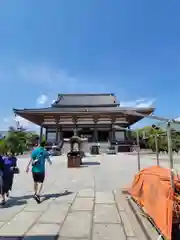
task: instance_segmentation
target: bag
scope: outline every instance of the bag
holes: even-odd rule
[[[13,171],[13,174],[19,174],[20,172],[19,168],[18,167],[14,167],[12,171]]]
[[[35,159],[34,161],[33,159],[32,166],[37,166],[39,162],[39,159]]]
[[[32,166],[36,166],[40,163],[41,159],[42,155],[43,157],[43,152],[44,151],[40,152],[39,156],[34,160],[33,159]]]

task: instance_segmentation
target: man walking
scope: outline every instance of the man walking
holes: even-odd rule
[[[38,147],[32,151],[31,158],[27,166],[26,171],[28,174],[30,166],[32,166],[32,174],[34,182],[34,198],[39,204],[40,202],[40,195],[42,190],[45,177],[45,167],[46,159],[51,166],[52,163],[49,157],[49,154],[45,148],[46,142],[44,141],[42,141],[39,147]]]

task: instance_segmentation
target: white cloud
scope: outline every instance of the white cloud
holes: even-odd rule
[[[29,65],[24,65],[19,68],[18,69],[18,74],[23,81],[28,81],[31,83],[40,84],[38,85],[43,85],[44,87],[48,87],[48,89],[57,91],[57,86],[62,86],[66,89],[70,89],[75,86],[77,86],[77,84],[79,81],[75,78],[71,76],[64,70],[56,68],[52,68],[49,66],[37,64],[38,65],[31,65],[27,64]]]
[[[18,80],[22,81],[23,82],[28,82],[31,84],[40,85],[46,91],[50,92],[50,95],[56,95],[60,91],[64,93],[69,93],[76,92],[78,93],[83,92],[81,93],[88,92],[113,92],[114,90],[114,86],[108,84],[108,82],[105,84],[98,79],[89,79],[89,77],[75,76],[70,73],[64,69],[60,68],[53,67],[47,64],[42,64],[36,63],[38,64],[32,63],[34,64],[24,64],[20,65],[17,69],[16,75],[18,75]],[[51,100],[55,97],[51,96]],[[97,83],[98,80],[98,85]]]
[[[26,128],[30,127],[32,124],[32,123],[25,119],[19,116],[15,116],[14,119],[14,123],[17,127],[18,124],[23,127]]]
[[[40,95],[37,99],[37,104],[40,105],[44,105],[48,100],[48,96],[44,94]]]
[[[180,121],[180,115],[179,117],[175,118],[176,121]]]
[[[156,100],[154,99],[147,99],[143,98],[145,99],[138,99],[134,101],[123,101],[121,102],[120,100],[120,106],[125,107],[134,107],[141,108],[152,107]]]
[[[143,102],[139,102],[141,103],[137,104],[137,107],[141,108],[152,107],[153,107],[154,104],[156,100],[155,99],[151,99]]]
[[[17,127],[18,127],[18,125],[23,127],[24,128],[28,130],[31,130],[36,131],[38,127],[38,126],[19,116],[15,116],[11,115],[12,116],[6,117],[4,118],[1,125],[1,129],[0,130],[4,130],[7,131],[10,126]]]

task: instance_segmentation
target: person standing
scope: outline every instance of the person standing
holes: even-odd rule
[[[31,158],[27,166],[26,171],[28,174],[31,165],[32,167],[32,175],[34,183],[34,199],[39,203],[41,202],[40,197],[43,186],[44,181],[45,177],[45,167],[46,159],[50,165],[52,164],[51,160],[50,160],[48,151],[45,148],[46,142],[44,141],[42,141],[39,147],[36,148],[32,151]]]

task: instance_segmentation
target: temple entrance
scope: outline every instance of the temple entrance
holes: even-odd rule
[[[88,142],[91,142],[93,140],[93,136],[94,132],[89,128],[82,128],[78,133],[79,136],[81,137],[82,136],[88,139]]]
[[[63,138],[67,139],[65,138],[72,138],[70,137],[74,136],[74,132],[72,131],[64,131],[62,132]]]
[[[101,142],[107,142],[109,138],[109,131],[98,131],[98,141]]]

